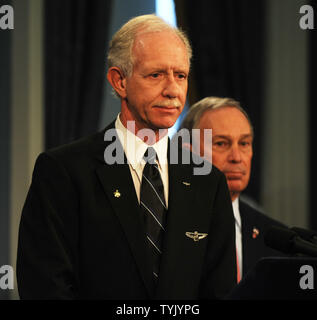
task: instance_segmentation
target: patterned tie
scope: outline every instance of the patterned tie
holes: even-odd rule
[[[146,162],[143,172],[140,196],[140,204],[141,210],[144,215],[145,226],[148,245],[148,257],[152,266],[154,283],[156,283],[159,275],[159,269],[162,250],[162,244],[166,215],[166,206],[164,194],[164,189],[159,170],[155,161],[157,157],[155,150],[150,146],[145,153],[144,158]]]

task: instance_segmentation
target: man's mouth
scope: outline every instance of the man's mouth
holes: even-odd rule
[[[179,107],[175,106],[156,106],[158,105],[154,106],[154,108],[157,108],[165,110],[172,110],[179,109]]]
[[[242,178],[244,174],[244,172],[242,171],[226,171],[225,173],[226,177],[230,180],[238,180]]]
[[[181,107],[181,103],[177,100],[167,100],[158,103],[154,105],[154,108],[169,109],[179,109]]]

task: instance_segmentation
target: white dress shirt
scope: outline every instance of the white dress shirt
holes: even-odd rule
[[[239,208],[239,197],[237,197],[232,203],[234,216],[235,220],[236,243],[236,247],[238,258],[238,259],[240,274],[242,277],[242,265],[243,267],[242,260],[242,241],[241,222],[241,218]]]
[[[164,188],[164,193],[166,205],[168,208],[168,163],[167,158],[168,138],[168,134],[167,134],[157,142],[153,145],[149,145],[143,142],[140,138],[135,135],[125,127],[122,123],[120,119],[119,114],[115,122],[115,127],[117,131],[122,131],[118,135],[120,141],[123,147],[128,162],[136,193],[138,200],[140,204],[140,191],[142,179],[142,175],[145,164],[143,157],[145,152],[149,146],[154,148],[157,154],[158,161],[157,162]]]

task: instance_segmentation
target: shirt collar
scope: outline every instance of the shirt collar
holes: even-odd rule
[[[239,208],[239,197],[237,197],[232,203],[234,216],[235,220],[235,222],[240,229],[241,227],[241,218]]]
[[[120,113],[119,113],[116,120],[115,125],[116,130],[122,131],[120,132],[123,133],[118,135],[121,143],[123,147],[125,153],[129,164],[135,169],[139,166],[145,164],[143,157],[145,152],[149,146],[149,145],[143,142],[140,138],[135,135],[125,127],[122,123],[120,119]],[[168,135],[166,134],[163,138],[151,146],[155,149],[158,159],[158,164],[162,169],[162,165],[167,164]]]

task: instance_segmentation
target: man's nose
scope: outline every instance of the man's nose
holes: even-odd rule
[[[170,98],[175,98],[179,96],[180,90],[179,85],[176,80],[174,76],[175,75],[169,75],[166,79],[164,88],[163,93],[164,96]]]
[[[241,151],[240,151],[238,146],[237,145],[233,145],[230,150],[229,155],[228,161],[229,160],[231,162],[237,163],[241,162]]]

